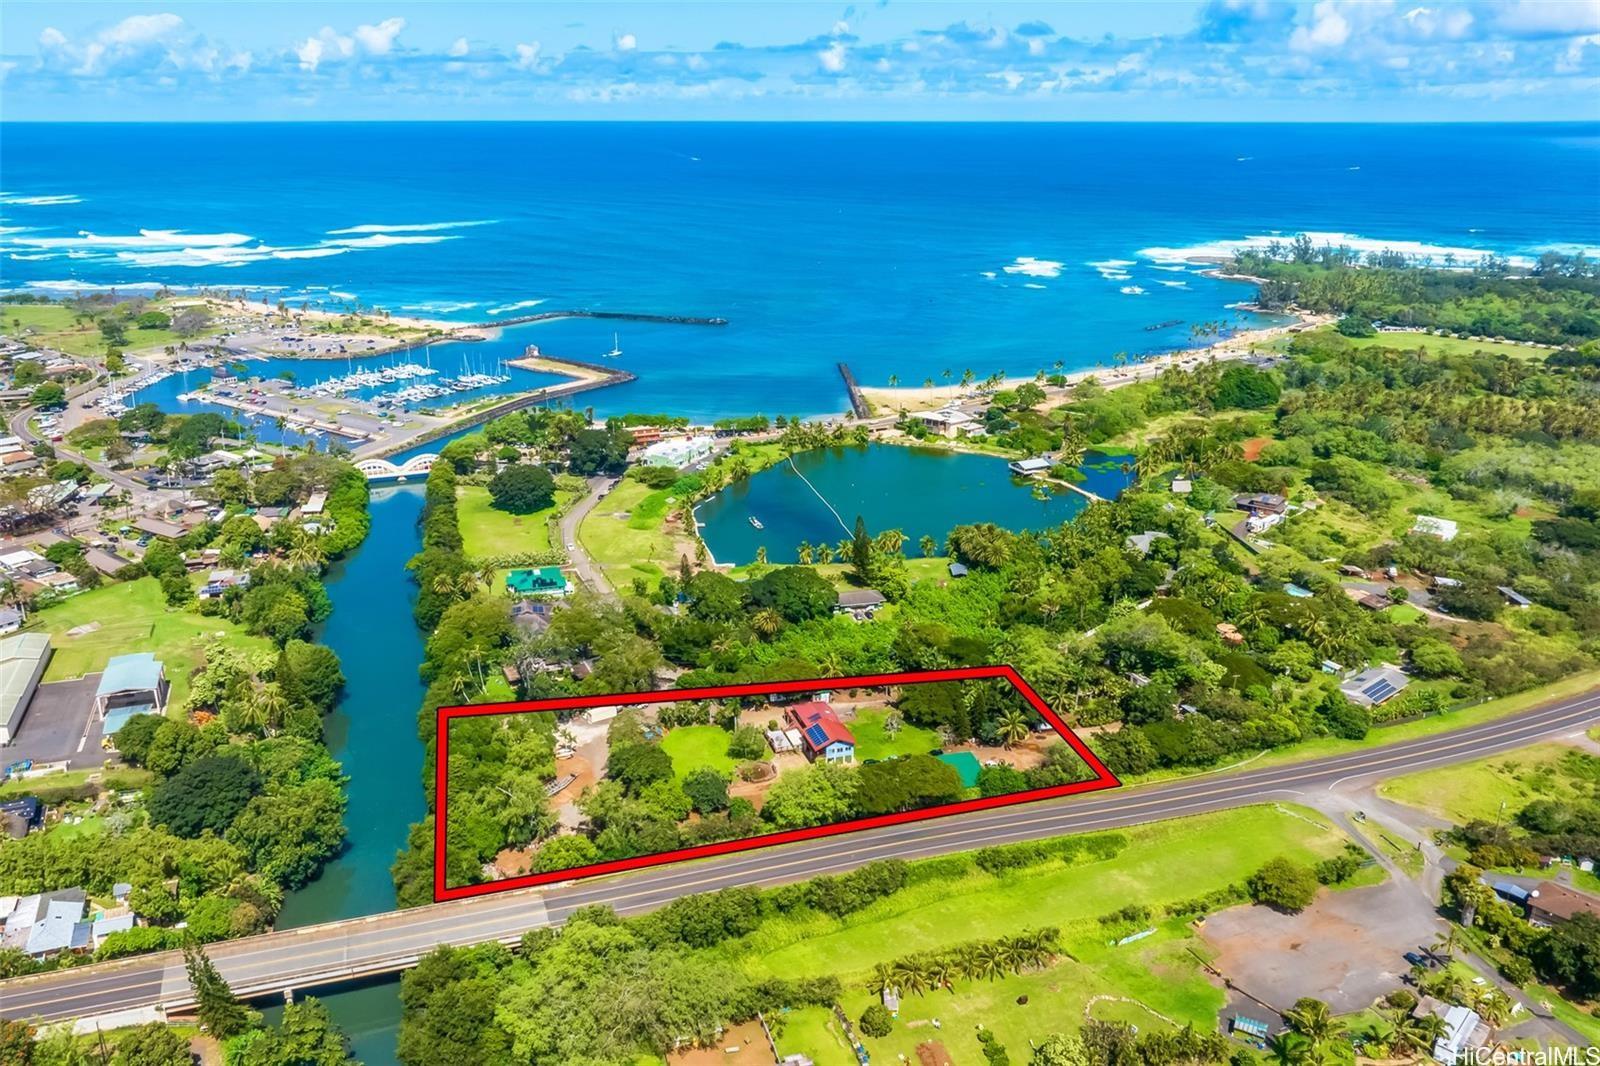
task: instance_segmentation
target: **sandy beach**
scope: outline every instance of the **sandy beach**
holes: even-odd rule
[[[1120,367],[1094,367],[1065,374],[1065,386],[1045,386],[1050,406],[1063,402],[1072,386],[1093,377],[1102,387],[1113,388],[1150,379],[1175,366],[1194,366],[1207,361],[1224,361],[1249,357],[1260,347],[1285,334],[1325,325],[1333,320],[1332,316],[1295,313],[1296,321],[1282,325],[1242,331],[1209,346],[1166,353]],[[861,394],[877,412],[934,410],[951,403],[979,397],[977,385],[952,385],[930,387],[860,387]],[[1009,389],[1035,380],[1031,375],[1006,378],[1001,387]]]

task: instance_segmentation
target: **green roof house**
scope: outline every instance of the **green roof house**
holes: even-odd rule
[[[564,575],[558,567],[548,566],[544,567],[511,570],[506,577],[506,587],[510,593],[520,596],[532,596],[543,595],[566,596],[569,591],[569,585]]]

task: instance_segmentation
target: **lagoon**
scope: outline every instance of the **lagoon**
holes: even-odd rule
[[[876,444],[857,447],[825,448],[803,453],[727,488],[696,509],[704,540],[717,562],[737,564],[752,562],[762,546],[771,562],[795,562],[799,543],[833,544],[852,535],[856,515],[861,515],[872,533],[896,528],[905,534],[910,555],[923,535],[932,536],[940,545],[956,525],[991,522],[1012,530],[1039,530],[1057,526],[1081,512],[1089,501],[1079,493],[1013,477],[1003,458],[934,448]],[[1084,460],[1082,488],[1112,499],[1133,482],[1133,473],[1122,470],[1121,459],[1090,452]],[[753,517],[763,524],[759,530],[749,520]]]

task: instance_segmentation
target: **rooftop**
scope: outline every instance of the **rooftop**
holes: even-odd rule
[[[97,698],[130,691],[154,691],[159,689],[163,676],[163,665],[151,652],[141,652],[112,657],[109,661],[95,692]]]

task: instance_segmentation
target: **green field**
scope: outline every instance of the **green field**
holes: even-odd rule
[[[624,479],[579,525],[577,535],[583,547],[617,587],[626,588],[635,577],[644,577],[653,584],[666,572],[677,565],[679,555],[672,536],[664,529],[664,521],[671,506],[669,492],[652,489],[633,479]],[[616,517],[624,512],[628,517]]]
[[[205,643],[214,636],[244,648],[271,650],[270,640],[246,634],[240,627],[226,620],[167,608],[159,583],[152,577],[90,590],[34,614],[27,628],[50,633],[54,653],[43,678],[47,681],[64,680],[103,670],[109,657],[147,650],[163,661],[171,689],[169,705],[180,706],[187,695],[191,673],[203,664]],[[97,630],[78,636],[67,636],[67,630],[95,622],[101,623]]]
[[[661,747],[672,757],[675,774],[680,780],[697,768],[710,768],[725,774],[731,774],[737,762],[726,753],[730,734],[717,725],[681,726],[670,730],[661,741]]]
[[[904,723],[892,738],[888,735],[884,727],[886,712],[880,709],[859,712],[847,726],[856,739],[855,753],[857,760],[881,760],[903,755],[928,752],[941,746],[940,737],[935,731]]]
[[[1157,908],[1241,881],[1268,859],[1281,854],[1306,863],[1337,853],[1348,838],[1319,815],[1299,808],[1260,806],[1127,829],[1128,847],[1109,860],[1043,864],[998,877],[979,871],[921,882],[842,919],[815,913],[772,920],[727,950],[731,961],[756,977],[838,974],[845,983],[844,1005],[853,1020],[870,1000],[862,984],[874,965],[909,954],[1051,925],[1061,927],[1069,955],[1044,972],[1010,976],[993,982],[958,982],[954,994],[940,991],[902,1001],[902,1019],[888,1039],[866,1041],[875,1061],[893,1062],[900,1053],[913,1056],[916,1043],[936,1036],[959,1062],[982,1061],[973,1032],[978,1019],[994,1030],[1014,1056],[1027,1053],[1028,1041],[1079,1025],[1094,996],[1118,997],[1092,1005],[1094,1018],[1132,1021],[1144,1028],[1161,1023],[1156,1014],[1209,1029],[1223,1003],[1223,993],[1209,982],[1189,950],[1206,951],[1181,920],[1161,920],[1157,935],[1123,947],[1109,947],[1099,915],[1130,903]],[[839,1060],[844,1048],[822,1011],[803,1011],[787,1016],[780,1049],[805,1052],[821,1063]],[[908,1022],[939,1017],[942,1030]]]
[[[1510,819],[1517,811],[1535,799],[1575,800],[1592,794],[1595,782],[1585,779],[1578,768],[1585,754],[1563,744],[1551,742],[1528,747],[1488,758],[1397,777],[1383,783],[1378,790],[1386,798],[1425,810],[1460,824],[1475,820]]]
[[[768,1019],[775,1031],[776,1043],[781,1055],[804,1054],[811,1058],[817,1066],[856,1066],[857,1060],[833,1013],[825,1007],[808,1007],[798,1010],[785,1010]]]
[[[550,519],[558,507],[570,501],[570,494],[557,492],[555,506],[529,515],[514,515],[493,508],[487,487],[463,484],[457,491],[457,512],[463,540],[463,551],[470,559],[502,556],[525,552],[544,552],[551,548]]]
[[[22,334],[16,323],[24,330],[30,328],[35,331],[26,338],[32,343],[76,356],[103,355],[107,349],[106,339],[93,321],[75,322],[75,313],[70,307],[59,304],[7,304],[0,305],[0,331],[15,336]],[[194,338],[184,338],[166,329],[136,329],[129,324],[125,329],[126,343],[122,348],[129,352],[177,345]],[[196,336],[203,336],[217,331],[208,329]],[[166,309],[153,302],[150,309]]]
[[[1381,616],[1391,623],[1398,625],[1410,625],[1423,621],[1427,616],[1422,610],[1408,603],[1400,603],[1381,611]]]
[[[1512,342],[1477,341],[1447,336],[1437,336],[1425,331],[1380,333],[1373,337],[1347,338],[1354,348],[1384,347],[1406,350],[1425,348],[1430,352],[1442,355],[1469,355],[1477,351],[1528,359],[1541,359],[1549,353],[1548,349],[1528,346]]]

